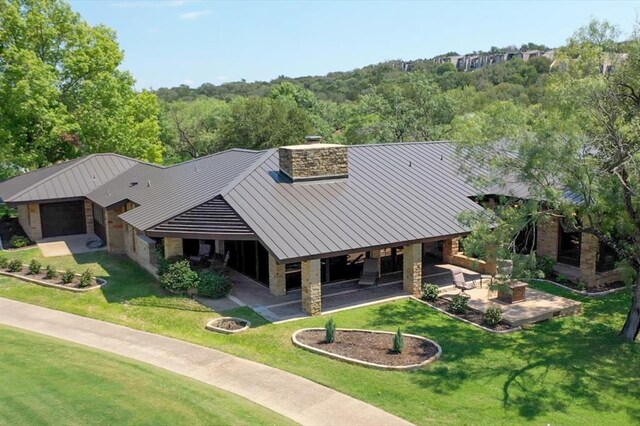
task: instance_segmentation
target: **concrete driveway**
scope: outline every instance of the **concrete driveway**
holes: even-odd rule
[[[103,243],[101,247],[93,247],[103,242],[96,235],[88,234],[82,234],[80,235],[74,235],[58,237],[53,237],[40,240],[36,242],[42,253],[43,257],[53,257],[107,250]]]

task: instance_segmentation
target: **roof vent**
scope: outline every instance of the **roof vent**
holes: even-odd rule
[[[326,144],[317,142],[309,143],[309,137],[307,137],[307,144],[299,145],[287,146],[279,148],[279,164],[280,172],[286,175],[294,182],[303,181],[336,179],[348,177],[348,150],[346,146],[337,144]],[[317,139],[313,139],[320,141],[319,137],[312,137]]]

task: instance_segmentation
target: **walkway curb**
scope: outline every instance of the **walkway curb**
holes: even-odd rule
[[[0,298],[0,324],[21,328],[138,360],[234,393],[304,425],[339,425],[343,424],[360,425],[410,425],[410,423],[371,405],[309,380],[281,370],[187,342],[101,321],[3,298]]]

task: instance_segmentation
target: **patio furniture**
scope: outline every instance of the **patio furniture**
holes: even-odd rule
[[[376,286],[378,282],[379,276],[378,263],[378,259],[369,258],[364,260],[362,270],[362,274],[358,284],[362,286]]]
[[[189,260],[195,265],[202,266],[205,262],[211,255],[211,249],[212,249],[210,244],[200,243],[199,247],[199,251],[197,255],[189,256]]]
[[[475,283],[466,281],[463,271],[459,268],[452,268],[451,270],[453,278],[453,282],[455,287],[461,290],[461,293],[465,293],[466,290],[470,290],[475,288]]]
[[[220,274],[226,274],[228,271],[228,265],[227,267],[230,257],[230,253],[231,252],[227,251],[224,257],[224,261],[220,261],[212,260],[210,268],[213,272],[216,272]]]

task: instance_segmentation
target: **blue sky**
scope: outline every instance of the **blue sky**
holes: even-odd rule
[[[332,71],[344,71],[391,59],[408,59],[427,58],[450,51],[466,52],[528,42],[542,43],[553,47],[562,44],[574,30],[594,17],[611,21],[629,35],[640,9],[640,1],[577,2],[460,1],[454,2],[424,1],[367,2],[363,1],[254,2],[192,1],[71,0],[71,6],[91,24],[103,23],[117,31],[119,41],[126,54],[123,68],[130,70],[136,78],[139,89],[186,84],[196,87],[205,82],[218,84],[243,78],[249,81],[271,79],[281,75],[291,76],[320,75]]]

